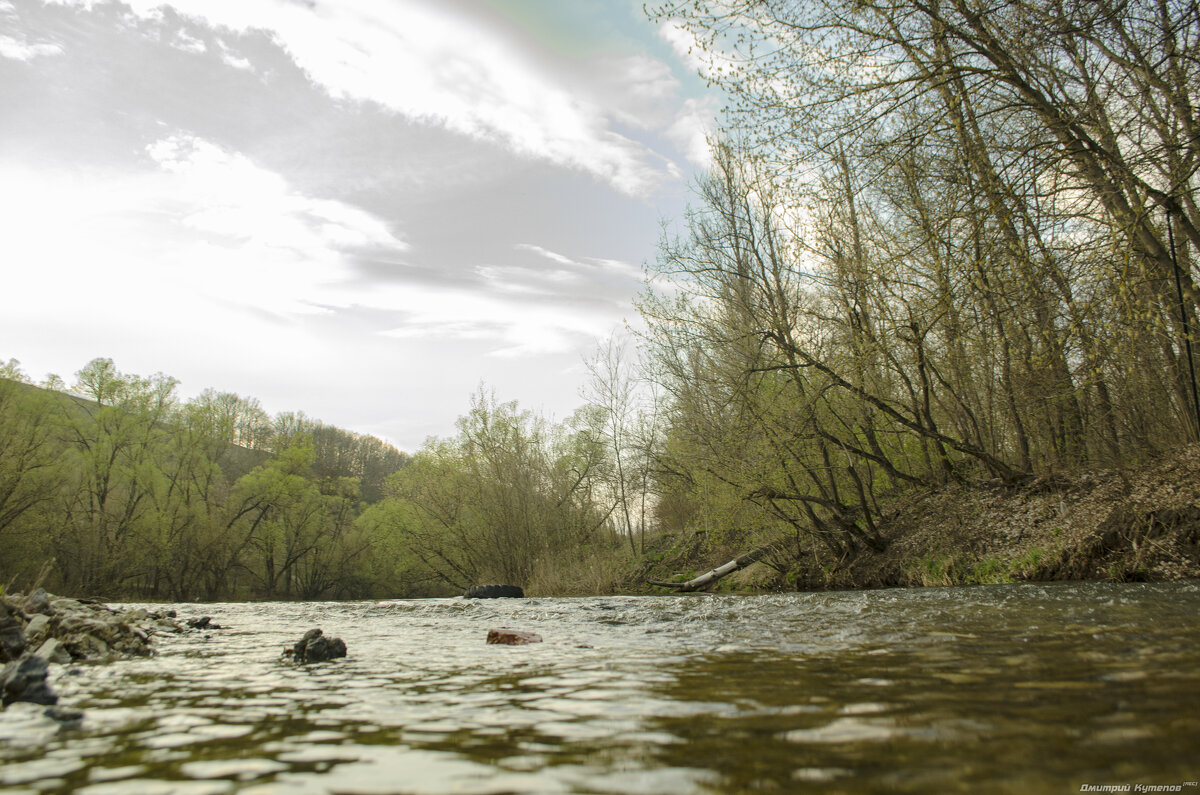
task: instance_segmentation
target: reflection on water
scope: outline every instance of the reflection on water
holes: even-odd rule
[[[106,793],[357,793],[1020,792],[1079,792],[1082,785],[1179,785],[1200,778],[1199,585],[1034,585],[797,595],[505,600],[179,606],[181,616],[207,614],[229,629],[159,639],[158,656],[103,665],[51,666],[62,703],[86,713],[79,727],[61,729],[32,705],[11,705],[0,717],[0,788],[6,791]],[[278,661],[279,652],[314,625],[346,640],[348,659],[303,668]],[[547,642],[518,647],[484,645],[491,627],[528,628]]]

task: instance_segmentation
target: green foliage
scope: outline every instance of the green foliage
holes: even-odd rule
[[[407,457],[379,441],[309,422],[307,427],[325,442],[319,448],[312,433],[277,434],[257,401],[210,390],[184,405],[175,397],[175,380],[163,375],[144,377],[121,372],[110,359],[96,359],[77,372],[73,395],[32,386],[13,360],[0,369],[0,580],[30,580],[49,562],[47,587],[71,593],[181,600],[255,597],[300,598],[390,595],[390,570],[371,561],[374,548],[389,546],[377,527],[357,522],[364,505],[363,482],[374,482],[377,495],[384,476],[406,464]],[[290,420],[280,425],[294,431],[298,423]]]
[[[244,598],[289,599],[451,595],[480,582],[509,582],[557,592],[610,591],[627,576],[629,554],[614,524],[609,454],[586,410],[563,425],[553,425],[511,404],[478,393],[453,439],[431,441],[412,459],[375,439],[323,425],[297,413],[268,418],[255,400],[209,390],[184,404],[176,397],[174,379],[159,375],[146,378],[119,371],[110,359],[96,359],[78,372],[73,396],[31,386],[14,361],[3,366],[0,401],[0,580],[32,580],[46,561],[52,561],[47,586],[60,591],[104,596],[181,600]]]
[[[979,479],[1010,483],[1083,465],[1120,466],[1200,436],[1190,344],[1200,300],[1194,281],[1200,216],[1196,211],[1198,141],[1191,112],[1200,75],[1194,4],[1124,3],[1096,15],[1094,2],[1004,3],[981,11],[972,3],[882,4],[842,0],[784,3],[661,3],[649,10],[655,21],[682,26],[721,68],[707,75],[731,96],[733,111],[680,238],[662,241],[653,284],[640,301],[654,377],[671,399],[658,469],[659,519],[669,530],[693,527],[796,540],[795,551],[812,542],[840,564],[885,546],[879,506],[905,490]],[[1035,572],[1043,563],[1031,550],[1007,568],[995,560],[969,564],[931,554],[912,573],[913,579],[933,583],[998,581]]]
[[[1021,553],[1011,564],[1011,569],[1015,576],[1022,578],[1034,576],[1048,555],[1041,547],[1030,547]]]
[[[408,465],[389,479],[386,520],[426,569],[447,584],[459,590],[481,582],[501,582],[525,585],[539,577],[549,583],[553,578],[541,571],[575,555],[578,550],[613,540],[606,519],[612,513],[597,500],[603,453],[590,434],[553,426],[510,403],[501,403],[481,392],[473,400],[470,412],[459,421],[459,434],[452,440],[431,440]]]
[[[15,362],[11,362],[3,369],[7,376],[0,378],[0,545],[5,551],[1,558],[9,564],[0,568],[0,580],[17,575],[29,576],[41,565],[44,555],[39,544],[39,535],[46,527],[45,520],[54,505],[62,499],[64,484],[61,477],[64,464],[64,450],[56,444],[56,400],[52,394],[28,385],[10,377],[20,375]]]
[[[991,556],[976,562],[972,567],[967,580],[968,584],[998,584],[1011,583],[1013,579],[1009,566],[999,557]]]
[[[989,556],[972,562],[951,554],[941,553],[932,553],[917,560],[908,575],[910,581],[923,586],[944,586],[1002,584],[1013,582],[1014,567],[999,556]]]
[[[957,560],[950,556],[943,554],[933,554],[919,559],[916,563],[916,570],[914,578],[922,586],[947,586],[959,584],[955,576]]]

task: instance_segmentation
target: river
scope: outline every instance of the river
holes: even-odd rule
[[[1200,793],[1200,582],[1162,584],[1050,584],[749,596],[730,595],[177,605],[181,617],[210,615],[226,629],[159,637],[154,658],[50,667],[62,704],[85,713],[77,727],[61,728],[32,705],[13,704],[0,715],[0,788],[6,792],[141,793],[515,793],[962,792],[1063,793],[1124,786]],[[350,654],[342,660],[303,667],[280,661],[280,651],[316,625],[345,640]],[[546,641],[513,647],[484,644],[488,628],[529,629]]]

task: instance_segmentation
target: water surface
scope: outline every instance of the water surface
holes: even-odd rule
[[[32,705],[12,705],[0,717],[0,788],[7,792],[152,793],[414,793],[1079,792],[1084,785],[1168,785],[1199,793],[1190,783],[1200,777],[1200,583],[1066,584],[756,596],[685,596],[463,601],[459,599],[339,603],[178,605],[180,617],[210,615],[227,629],[158,637],[155,658],[51,667],[61,702],[86,714],[79,727],[61,729]],[[280,661],[279,652],[315,625],[347,641],[347,659],[304,667]],[[501,627],[537,631],[546,642],[522,647],[487,646],[486,630]]]

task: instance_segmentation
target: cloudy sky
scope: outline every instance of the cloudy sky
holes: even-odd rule
[[[15,357],[36,381],[54,372],[67,380],[92,357],[109,357],[126,373],[174,375],[185,398],[209,387],[257,398],[269,412],[295,411],[414,450],[430,435],[450,435],[478,385],[561,421],[580,403],[581,361],[605,335],[632,319],[644,262],[653,259],[662,221],[681,217],[692,174],[706,162],[705,135],[719,104],[695,75],[681,35],[646,20],[636,0],[0,0],[0,361]]]

